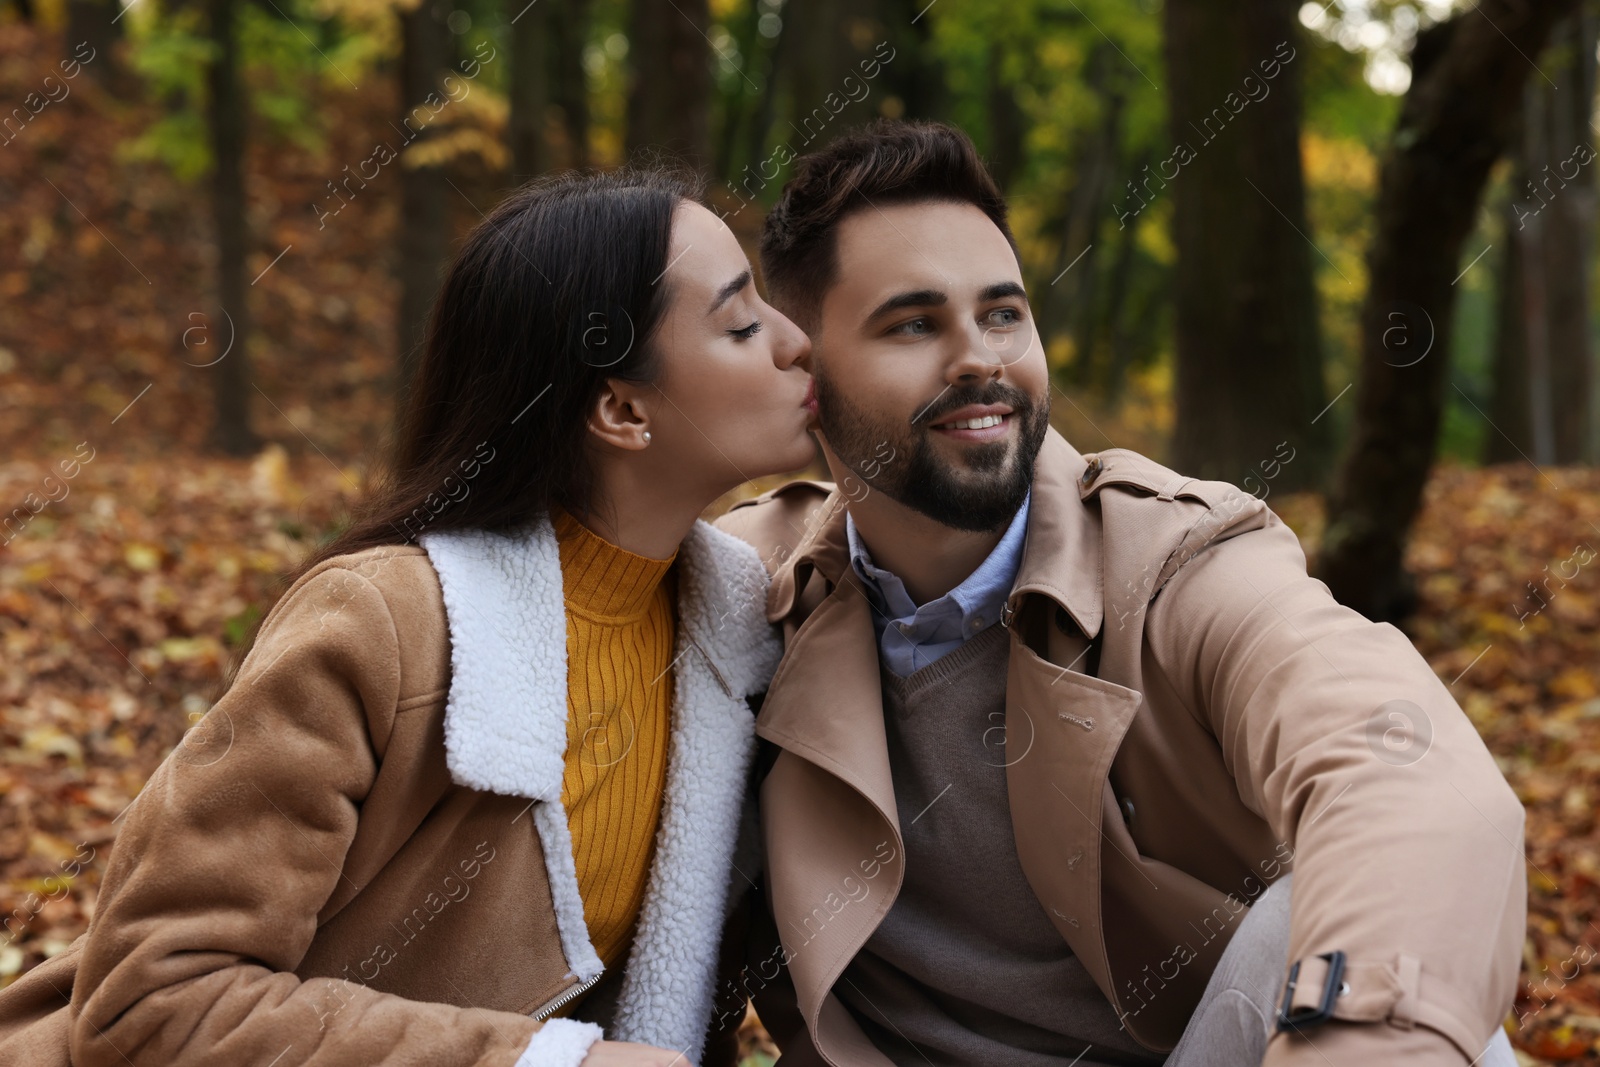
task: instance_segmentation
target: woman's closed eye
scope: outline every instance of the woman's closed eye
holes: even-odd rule
[[[756,319],[746,326],[741,328],[731,329],[726,332],[742,340],[746,340],[758,333],[763,327],[762,320]]]

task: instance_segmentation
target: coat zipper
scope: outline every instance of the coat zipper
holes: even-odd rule
[[[573,987],[566,990],[541,1007],[530,1014],[531,1018],[541,1021],[570,1001],[596,984],[604,974],[603,971]]]

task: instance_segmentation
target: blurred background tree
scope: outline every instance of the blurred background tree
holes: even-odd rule
[[[1593,924],[1600,866],[1592,799],[1600,779],[1600,598],[1567,572],[1600,535],[1594,109],[1598,0],[400,0],[0,0],[0,493],[38,502],[39,472],[65,456],[92,456],[70,499],[11,510],[0,555],[0,794],[0,868],[0,911],[63,841],[95,841],[208,700],[236,646],[280,589],[278,577],[339,525],[382,455],[455,240],[513,187],[558,171],[675,156],[702,170],[710,199],[753,255],[762,220],[798,155],[878,116],[952,121],[973,136],[1005,191],[1054,385],[1053,420],[1082,452],[1125,446],[1264,497],[1298,532],[1316,571],[1345,604],[1406,628],[1465,707],[1529,807],[1531,913],[1518,1048],[1552,1062],[1600,1057],[1600,976],[1548,984]],[[0,984],[72,937],[87,916],[91,887],[0,952]]]
[[[164,199],[180,217],[138,233],[158,247],[164,282],[183,313],[146,331],[181,338],[186,355],[143,375],[180,395],[207,386],[210,418],[179,404],[189,443],[243,456],[290,430],[286,443],[373,460],[423,344],[429,310],[454,238],[512,186],[559,169],[674,157],[697,167],[739,234],[751,242],[795,155],[877,116],[948,119],[973,134],[1007,192],[1057,388],[1058,418],[1084,449],[1127,444],[1191,472],[1248,487],[1329,493],[1320,572],[1340,597],[1375,618],[1404,618],[1415,601],[1400,559],[1434,460],[1593,463],[1600,447],[1590,290],[1595,183],[1589,165],[1597,18],[1591,4],[1427,1],[1021,0],[817,0],[798,10],[780,0],[308,0],[36,0],[9,15],[16,35],[93,55],[74,101],[36,119],[25,104],[7,122],[9,160],[50,168],[58,135],[105,138],[103,157],[126,169],[87,186],[113,216],[140,197]],[[388,301],[374,327],[392,337],[387,358],[367,345],[350,313],[325,315],[323,337],[285,344],[308,327],[269,306],[286,292],[333,307]],[[72,362],[37,322],[49,299],[8,307],[0,334],[42,368]],[[25,255],[18,277],[28,292],[62,287]],[[11,61],[18,99],[30,92],[20,57]]]

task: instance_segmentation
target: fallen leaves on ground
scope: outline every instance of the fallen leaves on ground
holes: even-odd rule
[[[64,498],[47,503],[0,552],[0,793],[0,910],[12,917],[0,958],[0,984],[64,947],[86,926],[120,815],[155,766],[216,698],[234,651],[283,588],[282,576],[347,513],[362,475],[316,455],[291,459],[274,446],[252,461],[194,460],[120,462],[102,454],[81,465]],[[1584,550],[1600,546],[1600,472],[1508,467],[1436,471],[1407,559],[1420,585],[1421,609],[1407,629],[1480,732],[1527,809],[1529,917],[1521,987],[1510,1025],[1519,1048],[1545,1062],[1590,1062],[1600,1048],[1600,980],[1590,962],[1600,955],[1600,930],[1594,925],[1600,867],[1593,803],[1600,790],[1600,557]],[[60,459],[0,465],[0,501],[23,502]],[[1309,497],[1272,501],[1314,550],[1319,514]],[[748,1026],[747,1049],[755,1056],[765,1035]]]
[[[349,507],[361,472],[340,467],[380,443],[388,419],[396,288],[388,272],[398,189],[391,175],[371,185],[324,227],[312,209],[343,165],[386,137],[390,99],[381,83],[330,106],[323,153],[258,140],[250,145],[252,315],[253,428],[272,445],[252,462],[196,458],[210,421],[208,361],[223,337],[209,296],[212,249],[191,188],[151,164],[117,163],[119,144],[158,117],[160,105],[116,98],[85,77],[0,152],[0,396],[0,539],[0,916],[0,986],[62,948],[86,927],[120,816],[155,766],[214,701],[234,653],[279,592],[282,577]],[[1529,921],[1512,1039],[1532,1062],[1600,1062],[1600,931],[1594,924],[1600,856],[1593,815],[1600,771],[1600,473],[1520,467],[1436,470],[1409,554],[1422,604],[1408,631],[1470,717],[1528,810]],[[0,26],[0,95],[20,101],[55,67],[54,41],[16,23]],[[1270,499],[1313,550],[1321,520],[1311,497]],[[469,224],[494,196],[495,179],[458,175],[463,198],[450,206]],[[754,1023],[745,1031],[752,1064],[774,1052]]]
[[[1600,837],[1596,833],[1594,802],[1600,795],[1600,472],[1578,468],[1537,470],[1527,463],[1474,471],[1446,468],[1435,473],[1407,560],[1417,579],[1422,607],[1411,627],[1415,641],[1474,723],[1527,810],[1526,839],[1529,915],[1522,979],[1513,1015],[1513,1043],[1542,1059],[1559,1062],[1600,1061],[1600,927],[1595,924],[1600,886]]]
[[[67,480],[57,459],[0,464],[0,505],[6,509],[0,555],[0,905],[7,929],[0,937],[0,985],[65,946],[85,928],[120,816],[154,768],[218,696],[230,658],[283,587],[281,579],[346,510],[360,475],[316,459],[292,475],[282,449],[273,445],[254,461],[119,462],[96,454]]]

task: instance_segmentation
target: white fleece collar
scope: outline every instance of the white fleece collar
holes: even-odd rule
[[[677,1049],[696,1062],[710,1018],[721,930],[746,781],[755,747],[754,718],[743,698],[764,691],[782,654],[781,641],[764,617],[768,575],[753,546],[699,521],[680,547],[674,684],[667,777],[655,856],[610,1038]],[[558,545],[547,518],[515,536],[468,530],[424,534],[419,540],[440,577],[451,639],[451,681],[444,722],[447,764],[455,782],[475,789],[533,799],[564,955],[581,980],[602,971],[585,926],[566,814],[559,803],[564,771],[567,711],[566,623]]]

